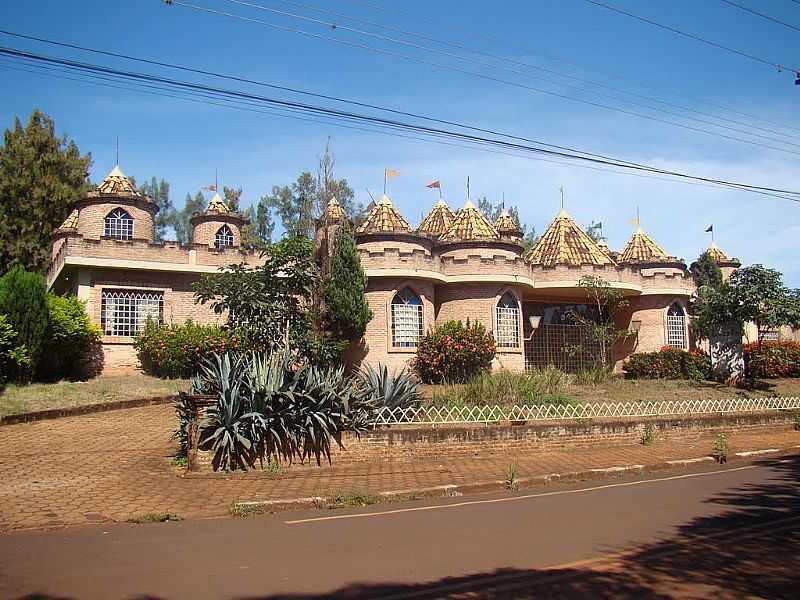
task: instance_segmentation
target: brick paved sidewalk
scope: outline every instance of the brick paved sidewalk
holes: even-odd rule
[[[173,512],[187,519],[226,515],[234,502],[328,496],[351,492],[375,494],[391,490],[402,490],[503,479],[509,464],[516,463],[518,478],[635,464],[647,465],[708,455],[714,442],[711,434],[692,441],[658,441],[652,446],[629,446],[515,454],[483,453],[470,457],[441,457],[435,460],[389,460],[318,467],[302,465],[294,466],[277,476],[260,471],[239,475],[213,475],[182,477],[183,470],[172,465],[175,442],[169,439],[176,422],[170,406],[154,406],[40,422],[0,427],[0,531],[120,521],[149,512]],[[800,444],[800,434],[787,427],[744,433],[730,435],[731,451],[771,448],[792,448]]]

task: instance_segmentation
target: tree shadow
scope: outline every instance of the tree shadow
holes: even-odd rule
[[[378,584],[354,583],[324,594],[283,594],[259,597],[241,597],[236,600],[313,600],[318,599],[351,600],[357,598],[438,598],[461,597],[526,599],[543,598],[559,600],[578,599],[735,597],[798,598],[800,594],[800,455],[777,460],[761,461],[760,465],[769,466],[773,479],[765,484],[749,485],[709,498],[706,502],[722,512],[698,518],[679,527],[677,534],[635,549],[628,553],[584,566],[560,569],[501,569],[493,572],[446,578],[426,583],[392,583]]]

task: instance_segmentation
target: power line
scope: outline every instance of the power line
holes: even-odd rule
[[[741,50],[712,41],[694,34],[683,31],[676,28],[630,12],[597,0],[583,0],[588,3],[637,20],[707,45],[735,54],[753,61],[773,67],[779,71],[788,70],[795,72],[800,72],[800,69],[781,64],[768,59],[763,58]]]
[[[537,54],[549,60],[572,66],[584,71],[589,70],[593,73],[603,75],[609,78],[629,83],[640,88],[651,90],[713,107],[744,117],[793,130],[800,132],[800,128],[786,122],[779,122],[750,113],[704,98],[688,95],[684,92],[678,93],[674,90],[647,82],[631,78],[620,73],[593,65],[589,67],[573,61],[537,50]],[[482,39],[490,43],[516,49],[520,52],[529,53],[530,49],[519,44],[515,44],[512,38],[499,39],[485,34],[483,31],[454,26],[448,22],[449,30],[459,32],[471,38]],[[349,0],[377,12],[388,13],[393,16],[402,15],[417,20],[418,16],[408,11],[399,10],[396,3],[392,4],[391,8],[365,0]],[[800,0],[791,0],[799,5]]]
[[[372,116],[274,98],[266,97],[246,92],[214,87],[202,84],[171,79],[150,74],[127,71],[114,68],[41,55],[15,49],[0,47],[0,54],[55,65],[73,68],[80,71],[120,77],[124,79],[171,86],[181,90],[215,94],[238,100],[260,102],[275,107],[388,127],[429,135],[446,137],[469,143],[484,144],[514,151],[529,152],[650,173],[656,173],[691,180],[723,185],[746,191],[767,192],[800,196],[800,192],[796,191],[748,184],[698,176],[649,166],[636,166],[628,162],[601,159],[579,154],[551,150],[541,147],[515,143],[500,139],[495,139]],[[800,198],[787,198],[799,202]]]
[[[764,13],[759,12],[746,6],[737,3],[730,0],[719,0],[729,5],[762,18],[790,29],[800,32],[800,28],[790,23],[778,19]]]
[[[502,62],[540,71],[570,80],[587,84],[684,111],[780,136],[794,138],[794,134],[790,134],[697,110],[692,108],[650,96],[626,90],[598,81],[572,75],[512,58],[502,56],[461,44],[429,36],[412,31],[386,26],[382,24],[300,2],[289,0],[276,0],[282,3],[329,15],[378,28],[455,48]],[[256,3],[239,0],[227,0],[232,3],[271,12],[279,15],[311,22],[333,28],[340,29],[386,41],[444,55],[459,60],[489,68],[498,68],[494,64],[476,61],[467,57],[394,38],[346,26],[339,23],[329,22],[268,7]],[[689,116],[608,94],[598,94],[586,88],[576,89],[662,113],[688,119],[705,124],[779,143],[797,146],[797,144],[707,120]],[[564,82],[540,77],[533,77],[528,73],[505,67],[499,67],[515,74],[560,85]]]
[[[292,27],[284,26],[258,19],[177,0],[172,0],[171,4],[185,7],[198,11],[262,25],[280,31],[293,33],[390,56],[413,62],[468,75],[489,81],[559,98],[640,118],[734,141],[800,156],[800,152],[690,125],[586,99],[572,97],[564,94],[514,81],[508,80],[455,66],[445,64],[406,54],[303,30]],[[793,145],[791,142],[779,141],[778,143]]]

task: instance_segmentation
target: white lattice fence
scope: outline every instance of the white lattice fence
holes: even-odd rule
[[[424,425],[518,421],[557,420],[614,417],[645,417],[702,414],[742,413],[772,411],[800,410],[800,397],[780,398],[670,401],[621,403],[592,403],[569,405],[539,405],[535,406],[507,405],[448,407],[420,407],[404,409],[381,409],[373,425],[414,424]]]

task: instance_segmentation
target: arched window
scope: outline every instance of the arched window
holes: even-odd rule
[[[220,249],[234,245],[234,238],[233,233],[228,225],[224,225],[215,233],[215,247]]]
[[[416,348],[419,340],[423,333],[423,307],[421,299],[410,289],[405,287],[394,296],[391,305],[391,322],[392,346],[399,348]]]
[[[109,238],[121,240],[131,240],[133,237],[133,220],[129,214],[124,210],[120,208],[115,208],[105,217],[104,230],[104,236]]]
[[[516,299],[510,292],[505,292],[496,305],[496,341],[498,347],[513,348],[518,348],[520,343],[519,318],[519,305]]]
[[[667,332],[667,345],[676,348],[687,349],[685,312],[681,305],[677,301],[669,307],[667,314]]]

